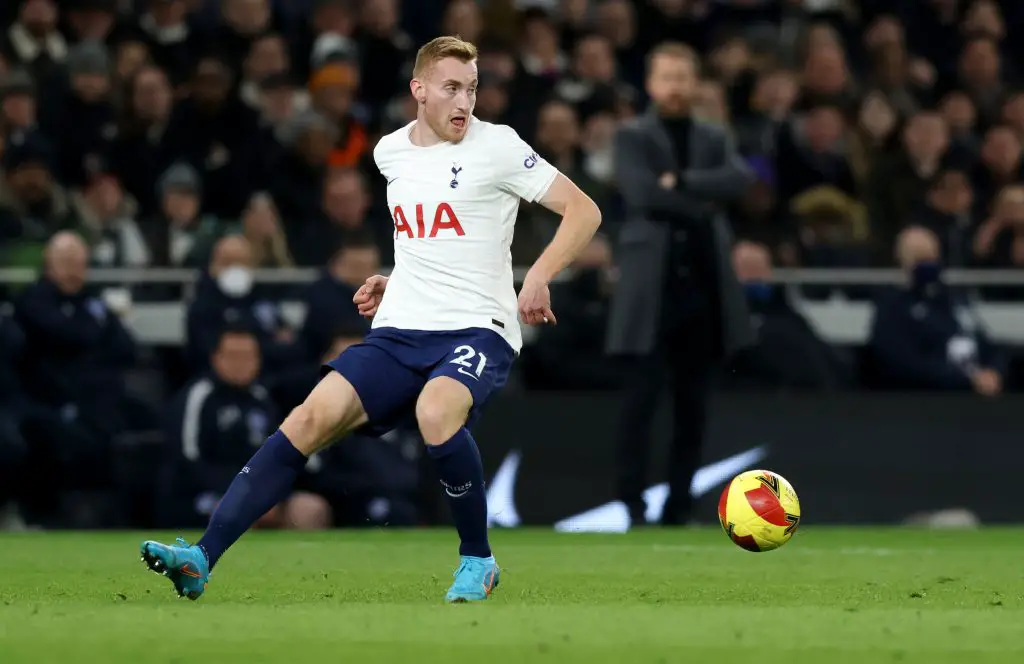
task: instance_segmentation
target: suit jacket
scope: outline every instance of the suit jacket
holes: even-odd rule
[[[713,267],[710,298],[714,306],[720,334],[716,334],[716,359],[724,359],[755,341],[746,299],[731,266],[732,233],[720,206],[742,196],[754,177],[738,154],[728,133],[721,127],[695,119],[690,132],[688,169],[680,171],[670,137],[657,115],[651,112],[625,123],[616,133],[614,164],[616,182],[626,207],[626,220],[620,232],[616,250],[620,276],[613,293],[606,350],[612,354],[638,355],[652,352],[657,342],[672,229],[694,229],[703,225],[705,232],[689,234],[700,244],[696,247]],[[673,190],[661,188],[657,180],[666,172],[676,173],[678,185]]]

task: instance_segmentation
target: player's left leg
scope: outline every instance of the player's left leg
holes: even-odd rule
[[[490,396],[505,384],[515,353],[500,336],[488,330],[473,330],[455,340],[450,354],[434,369],[416,404],[416,418],[429,454],[434,459],[441,482],[449,499],[454,522],[460,537],[461,563],[446,597],[448,602],[462,602],[486,599],[498,584],[500,572],[490,549],[487,531],[487,502],[483,468],[479,450],[468,428]]]
[[[460,547],[461,564],[455,574],[455,581],[445,596],[448,602],[461,602],[486,599],[498,582],[499,571],[491,552],[487,535],[487,505],[482,462],[478,447],[465,425],[473,404],[472,394],[464,384],[448,376],[440,376],[428,381],[416,404],[417,421],[429,454],[434,460],[440,480],[448,497],[454,522],[461,540]]]

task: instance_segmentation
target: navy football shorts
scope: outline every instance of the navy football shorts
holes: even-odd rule
[[[335,370],[353,385],[368,416],[368,422],[359,431],[370,435],[380,435],[401,426],[415,426],[415,403],[425,384],[434,377],[448,376],[465,385],[472,393],[473,403],[466,426],[472,426],[491,395],[505,385],[516,354],[508,343],[496,332],[481,327],[452,331],[420,331],[384,327],[372,329],[362,342],[349,347],[322,368],[321,376]]]

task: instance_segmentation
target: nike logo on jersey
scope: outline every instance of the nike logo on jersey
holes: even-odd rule
[[[387,185],[389,185],[396,181],[399,178],[395,177],[387,180]]]

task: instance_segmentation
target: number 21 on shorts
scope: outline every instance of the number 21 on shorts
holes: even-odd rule
[[[487,358],[485,354],[478,352],[468,345],[460,345],[453,350],[456,355],[449,363],[458,365],[458,371],[479,381],[487,362]]]

